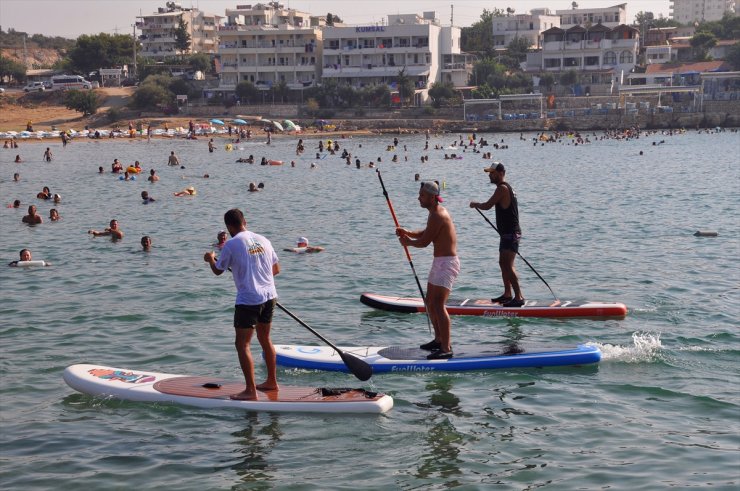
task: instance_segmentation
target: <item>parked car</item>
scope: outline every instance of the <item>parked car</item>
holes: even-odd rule
[[[46,86],[45,86],[44,82],[30,82],[23,88],[24,92],[28,92],[35,91],[42,92],[46,90]]]

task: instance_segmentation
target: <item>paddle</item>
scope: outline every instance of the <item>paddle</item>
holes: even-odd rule
[[[544,279],[533,267],[517,250],[517,254],[542,281],[548,288],[552,294],[555,300],[559,302],[559,298],[555,294],[549,285]],[[500,235],[499,231],[488,218],[480,209],[476,208],[476,209],[491,227]]]
[[[426,304],[425,294],[420,282],[407,246],[403,246],[409,264],[411,268],[421,295],[422,300],[425,306],[426,308]],[[376,170],[378,176],[389,208],[396,227],[400,229],[400,226],[394,211],[393,207],[386,189],[379,169]],[[425,308],[425,312],[427,317],[429,332],[432,332],[428,309]]]
[[[373,371],[371,366],[362,360],[341,350],[287,309],[278,302],[275,303],[280,309],[331,347],[337,352],[348,369],[361,381],[366,381],[371,378]]]

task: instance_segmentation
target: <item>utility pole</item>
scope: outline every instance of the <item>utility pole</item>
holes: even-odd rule
[[[137,45],[136,26],[137,28],[136,21],[133,25],[133,74],[132,78],[136,78],[137,72]]]
[[[24,32],[23,39],[23,62],[24,66],[28,71],[27,54],[26,39],[26,35]]]

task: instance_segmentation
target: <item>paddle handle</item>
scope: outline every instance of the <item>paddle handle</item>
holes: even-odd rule
[[[385,197],[396,228],[400,228],[400,225],[398,221],[388,194],[386,189],[379,169],[377,169],[376,172],[379,178],[383,191]],[[408,261],[411,263],[412,259],[409,251],[407,246],[403,245],[404,250]]]

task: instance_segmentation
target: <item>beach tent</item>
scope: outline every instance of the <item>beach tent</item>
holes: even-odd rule
[[[233,123],[239,125],[246,125],[248,124],[245,120],[241,119],[236,119],[232,120]]]

